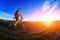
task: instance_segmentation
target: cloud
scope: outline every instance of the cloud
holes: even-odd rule
[[[13,20],[13,17],[12,19],[13,15],[12,14],[0,11],[0,18],[3,19]]]
[[[43,3],[45,4],[43,4],[41,9],[43,9],[41,11],[37,9],[36,9],[31,12],[30,13],[27,18],[27,20],[31,20],[34,21],[38,20],[38,21],[42,20],[42,17],[44,21],[45,16],[47,19],[47,16],[49,20],[49,17],[53,19],[56,20],[60,20],[60,11],[56,8],[58,8],[58,1],[54,1],[51,5],[51,1],[49,0],[48,0]],[[36,10],[36,11],[35,12],[35,10]],[[54,17],[55,18],[53,18],[53,17]]]
[[[48,0],[46,1],[45,1],[42,7],[42,11],[45,12],[49,10],[50,8],[50,1]]]

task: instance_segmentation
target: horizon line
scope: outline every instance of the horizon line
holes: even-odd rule
[[[40,21],[45,22],[47,21],[39,20],[22,20],[25,21],[35,21],[39,22]],[[2,20],[6,20],[15,21],[12,19],[6,19],[0,18]],[[51,20],[54,21],[60,21],[60,20]]]

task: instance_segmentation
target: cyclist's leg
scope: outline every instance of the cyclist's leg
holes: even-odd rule
[[[20,21],[19,18],[16,18],[16,21],[14,25],[16,26],[19,22]]]

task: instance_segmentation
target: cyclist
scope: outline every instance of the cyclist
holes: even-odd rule
[[[20,22],[18,21],[22,21],[23,18],[21,14],[20,15],[20,10],[22,9],[18,8],[14,15],[15,20],[16,20],[14,24],[15,26]]]

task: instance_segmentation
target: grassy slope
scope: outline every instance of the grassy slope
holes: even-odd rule
[[[34,39],[38,40],[36,39],[45,40],[49,40],[53,39],[56,40],[53,38],[57,35],[55,34],[56,28],[55,29],[54,31],[50,31],[50,32],[48,31],[52,29],[49,29],[46,31],[40,33],[30,34],[26,33],[26,34],[21,33],[19,30],[14,30],[14,27],[13,26],[9,26],[10,22],[11,22],[13,21],[5,20],[0,20],[0,39],[7,39],[14,40],[12,39],[17,40],[28,40],[31,39],[29,40]],[[30,26],[31,27],[32,25],[32,28],[34,24],[35,26],[36,27],[38,26],[36,25],[41,26],[45,26],[41,24],[44,22],[24,22],[28,25],[25,26]],[[57,25],[57,27],[60,26],[59,23],[60,25],[60,21],[56,21],[55,20],[54,25],[52,23],[52,26],[56,25]],[[19,25],[19,27],[20,27],[20,26]],[[55,27],[53,27],[53,28],[54,28]],[[36,28],[35,28],[35,29],[36,29]]]

